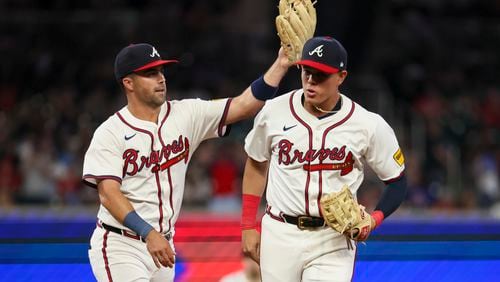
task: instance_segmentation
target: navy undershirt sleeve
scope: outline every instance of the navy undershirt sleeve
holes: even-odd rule
[[[407,183],[406,176],[402,175],[400,178],[387,184],[382,196],[377,205],[375,210],[379,210],[384,214],[384,218],[386,218],[394,212],[401,204],[404,200],[406,196],[407,190]]]

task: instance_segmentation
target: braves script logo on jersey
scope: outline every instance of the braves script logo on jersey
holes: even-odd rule
[[[178,139],[173,141],[172,143],[165,146],[160,150],[151,152],[149,156],[139,155],[140,152],[134,149],[127,149],[123,154],[124,163],[123,170],[123,177],[126,175],[132,176],[141,171],[144,167],[149,168],[151,167],[152,172],[154,173],[160,170],[162,171],[183,160],[187,163],[189,155],[189,140],[181,135]],[[171,154],[177,154],[176,156],[171,158]]]
[[[336,170],[340,170],[340,175],[343,176],[349,173],[353,170],[353,166],[354,162],[352,152],[349,151],[346,155],[346,146],[330,148],[322,148],[318,150],[312,149],[306,151],[305,153],[297,149],[293,149],[293,143],[286,139],[282,139],[278,144],[279,152],[279,164],[289,165],[296,162],[305,163],[302,168],[307,171]],[[339,163],[322,163],[326,160],[335,161],[344,161]],[[317,160],[321,163],[318,164],[310,164]]]

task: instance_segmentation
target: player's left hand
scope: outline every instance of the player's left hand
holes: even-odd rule
[[[171,247],[169,242],[160,233],[153,229],[146,238],[147,249],[152,257],[155,264],[159,269],[162,265],[166,267],[173,268],[175,261],[175,254]]]
[[[352,230],[345,231],[347,232],[349,237],[357,241],[366,241],[368,237],[375,228],[376,226],[376,222],[374,218],[369,214],[366,211],[365,214],[369,219],[369,227],[368,226],[368,220],[366,221],[365,222],[365,226],[356,227],[351,229]],[[361,229],[365,228],[364,229],[360,234],[360,227]]]
[[[290,61],[288,55],[289,50],[288,52],[284,47],[280,47],[278,54],[278,58],[277,59],[280,67],[284,68],[282,69],[287,69],[293,65],[294,65],[293,61]]]
[[[357,203],[352,194],[348,186],[344,185],[340,191],[324,195],[321,199],[320,206],[323,217],[328,225],[340,233],[344,234],[349,238],[356,241],[365,241],[375,227],[375,219],[368,213],[367,213],[364,206]]]

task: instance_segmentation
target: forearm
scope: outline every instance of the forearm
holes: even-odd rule
[[[123,194],[120,189],[120,184],[113,180],[103,180],[98,185],[99,198],[102,205],[110,212],[113,217],[125,226],[129,228],[144,238],[149,234],[153,227],[143,220],[135,211],[131,203]]]
[[[288,67],[284,67],[280,62],[280,60],[278,57],[264,75],[264,81],[269,85],[274,87],[278,87],[281,81],[286,74],[288,70]]]
[[[134,210],[133,207],[129,201],[122,193],[120,190],[120,184],[113,180],[102,180],[98,185],[99,198],[101,203],[111,214],[117,221],[123,224],[124,219],[128,213]]]
[[[257,162],[248,157],[246,165],[243,180],[242,207],[242,211],[241,226],[242,230],[255,229],[257,226],[256,221],[256,217],[260,201],[265,188],[267,172],[268,162]]]
[[[265,101],[274,97],[278,89],[280,82],[286,74],[290,65],[291,65],[281,49],[280,50],[278,57],[262,77],[254,81],[251,86],[246,88],[242,94],[234,98],[231,103],[226,120],[226,124],[231,124],[240,120],[252,117],[263,107]]]
[[[227,116],[226,121],[225,119],[225,124],[232,124],[238,121],[249,118],[255,115],[263,106],[265,102],[257,99],[253,95],[250,87],[246,87],[248,88],[240,95],[232,99]]]
[[[403,174],[398,180],[387,184],[382,196],[375,208],[374,212],[372,213],[378,226],[382,221],[384,219],[391,215],[402,203],[406,197],[407,185],[406,177]]]
[[[243,188],[242,193],[245,194],[253,195],[261,197],[265,189],[267,174],[268,162],[258,162],[248,157],[245,167],[243,178],[243,182],[242,184]]]

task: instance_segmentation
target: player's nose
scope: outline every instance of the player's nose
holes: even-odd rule
[[[165,84],[166,82],[166,78],[164,74],[162,73],[160,73],[159,76],[159,81],[161,84]]]
[[[306,74],[306,81],[311,84],[314,84],[315,82],[313,78],[313,74]]]

